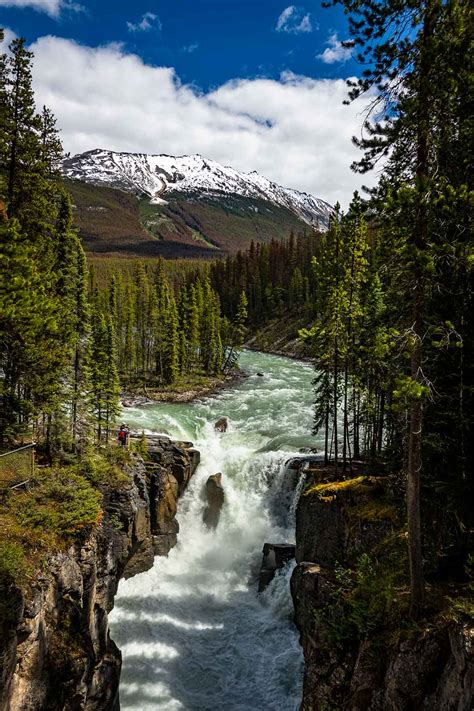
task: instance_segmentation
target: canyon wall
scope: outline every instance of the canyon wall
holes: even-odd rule
[[[301,497],[296,516],[296,565],[291,582],[296,618],[305,659],[305,672],[302,711],[328,711],[343,709],[354,711],[413,711],[420,708],[441,711],[469,711],[473,708],[474,680],[474,623],[470,619],[445,620],[440,616],[425,619],[417,624],[404,623],[397,628],[390,620],[370,619],[370,611],[377,608],[375,600],[357,598],[351,590],[351,570],[357,570],[357,561],[367,564],[378,545],[397,533],[394,509],[387,494],[385,480],[373,477],[367,480],[358,477],[348,484],[334,483],[325,490],[320,488]],[[357,624],[368,609],[366,633],[350,634],[351,614]],[[374,594],[387,594],[373,583]],[[352,607],[345,603],[352,594]]]
[[[118,692],[121,666],[121,653],[109,635],[107,614],[112,608],[119,581],[123,577],[130,577],[152,567],[155,555],[166,555],[175,543],[179,527],[175,517],[178,499],[183,493],[199,462],[199,454],[190,443],[174,442],[164,437],[149,437],[147,462],[133,454],[131,463],[125,467],[128,481],[119,487],[104,488],[103,520],[97,528],[75,539],[69,549],[52,556],[45,571],[36,576],[26,594],[19,589],[13,590],[15,619],[0,642],[0,711],[73,711],[77,710],[98,711],[118,710],[119,706]]]

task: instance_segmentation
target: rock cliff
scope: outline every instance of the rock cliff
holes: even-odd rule
[[[36,577],[26,595],[20,590],[15,591],[15,618],[0,643],[0,711],[71,711],[75,710],[102,711],[119,709],[118,691],[122,656],[109,634],[107,614],[112,608],[119,581],[123,577],[130,577],[151,568],[155,554],[166,555],[175,543],[179,528],[175,517],[178,497],[183,493],[199,462],[199,453],[188,443],[177,443],[163,437],[153,437],[148,440],[148,455],[146,463],[137,455],[126,468],[128,481],[119,488],[104,489],[103,521],[94,531],[86,533],[67,550],[52,557],[44,575]]]
[[[381,556],[381,543],[397,536],[396,508],[384,479],[358,477],[349,482],[335,482],[318,485],[301,497],[296,516],[296,565],[291,582],[296,619],[305,658],[305,674],[302,706],[303,711],[325,711],[336,709],[355,711],[411,711],[417,709],[435,709],[439,711],[471,711],[474,691],[474,624],[467,618],[455,620],[433,615],[417,625],[394,623],[390,616],[397,600],[390,600],[388,605],[376,596],[387,595],[386,587],[377,578],[380,569],[370,572],[371,556]],[[365,576],[365,591],[353,581]]]

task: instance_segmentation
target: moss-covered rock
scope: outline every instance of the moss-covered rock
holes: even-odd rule
[[[351,479],[311,484],[301,497],[298,505],[296,519],[296,558],[298,562],[309,561],[328,567],[355,561],[360,554],[371,551],[372,547],[393,530],[393,525],[397,519],[396,509],[384,477],[360,476]]]

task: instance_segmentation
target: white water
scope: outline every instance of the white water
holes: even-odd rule
[[[127,411],[127,422],[135,428],[169,433],[174,437],[193,441],[201,453],[201,463],[178,509],[180,528],[177,545],[166,558],[156,558],[152,570],[120,583],[114,609],[110,616],[111,634],[123,653],[123,669],[120,690],[121,708],[126,711],[190,709],[197,711],[239,711],[268,710],[289,711],[300,707],[303,665],[296,629],[291,621],[292,605],[289,587],[292,565],[286,566],[262,595],[257,595],[257,578],[264,542],[292,542],[294,538],[294,517],[291,512],[292,494],[285,485],[285,461],[305,446],[319,444],[310,434],[312,421],[311,366],[270,355],[243,352],[240,365],[251,375],[233,388],[212,398],[186,405],[157,405]],[[226,499],[217,530],[210,532],[202,523],[202,491],[209,474],[222,473]],[[222,415],[230,419],[227,433],[215,433],[213,423]]]

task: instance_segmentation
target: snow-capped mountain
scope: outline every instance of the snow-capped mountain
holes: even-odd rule
[[[179,157],[118,152],[96,149],[64,159],[62,169],[66,177],[97,185],[119,188],[125,191],[148,195],[155,204],[166,203],[166,198],[174,192],[200,198],[222,195],[235,195],[247,198],[264,200],[287,209],[309,225],[318,228],[326,228],[333,209],[327,202],[303,192],[282,187],[255,172],[244,173],[197,155],[187,155]]]

